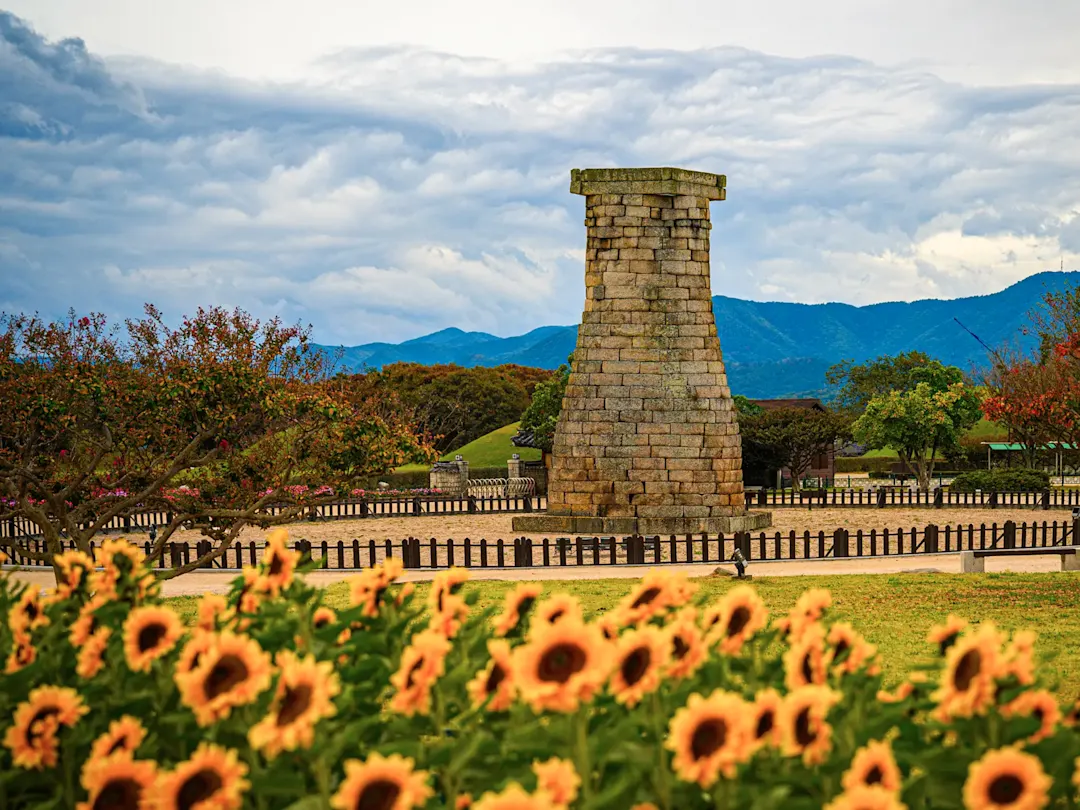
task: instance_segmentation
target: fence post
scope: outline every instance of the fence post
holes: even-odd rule
[[[201,540],[196,543],[196,557],[200,559],[211,551],[211,544],[209,540]],[[199,568],[206,569],[212,567],[212,563],[208,560],[200,564]]]
[[[533,498],[529,495],[525,495],[523,499],[523,511],[530,514],[533,510]]]
[[[1051,494],[1049,489],[1042,491],[1041,498],[1041,506],[1043,510],[1049,510],[1050,508]]]
[[[369,508],[366,499],[361,498],[359,502],[359,514],[361,518],[367,518],[369,515]]]
[[[838,527],[834,532],[833,537],[833,554],[834,558],[845,558],[849,556],[849,539],[847,530]]]
[[[748,532],[737,532],[734,539],[735,541],[734,546],[741,551],[744,558],[748,561],[750,560],[751,537]]]
[[[876,506],[879,508],[884,508],[886,505],[886,492],[883,488],[879,488],[876,492]]]
[[[468,513],[472,514],[477,512],[476,497],[472,495],[468,495],[467,498],[468,509]]]
[[[180,568],[182,564],[181,548],[179,544],[175,542],[170,542],[170,564],[172,568]]]
[[[989,508],[996,508],[998,504],[998,492],[994,491],[990,493]]]
[[[294,550],[300,553],[301,557],[300,563],[303,564],[310,562],[312,558],[311,553],[311,542],[305,539],[297,539],[294,544]]]
[[[938,526],[935,524],[928,524],[924,531],[924,552],[933,554],[939,552]]]
[[[1016,527],[1015,522],[1008,520],[1003,525],[1003,548],[1008,549],[1016,549]]]
[[[757,504],[760,506],[767,506],[768,504],[767,500],[768,496],[767,488],[763,487],[757,492]]]
[[[934,508],[939,509],[943,508],[944,493],[942,488],[939,486],[934,492],[934,500],[933,502]]]
[[[419,497],[415,497],[413,500],[413,515],[422,515],[421,506],[421,501]]]
[[[1074,518],[1072,521],[1072,532],[1070,540],[1066,545],[1080,545],[1080,518]]]

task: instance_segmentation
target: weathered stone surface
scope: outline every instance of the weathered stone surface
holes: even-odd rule
[[[725,199],[726,177],[672,168],[572,170],[571,192],[586,195],[586,299],[570,379],[556,431],[548,487],[548,514],[514,517],[514,530],[538,532],[639,532],[646,533],[727,532],[763,528],[771,523],[768,513],[748,513],[744,503],[741,467],[741,442],[712,312],[709,278],[709,201]]]

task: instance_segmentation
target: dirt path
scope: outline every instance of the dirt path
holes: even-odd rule
[[[752,562],[750,573],[755,577],[784,576],[919,573],[960,573],[960,562],[958,554],[922,554],[868,559],[762,562]],[[472,569],[471,574],[473,580],[573,580],[638,578],[648,571],[650,566],[580,566],[540,568]],[[164,596],[200,595],[204,593],[226,593],[236,575],[235,571],[218,573],[198,571],[166,582],[163,589]],[[1060,572],[1060,562],[1057,556],[1048,555],[1010,558],[987,558],[986,572]],[[324,586],[347,580],[355,571],[321,571],[307,575],[307,582]],[[709,576],[717,569],[717,564],[665,565],[662,569],[684,573],[691,577]],[[44,588],[52,587],[54,582],[51,572],[28,571],[11,573],[16,579],[37,584]],[[402,581],[425,581],[431,579],[435,572],[428,570],[405,572]],[[733,566],[723,564],[723,569],[734,573]],[[1078,576],[1061,572],[1059,576]]]

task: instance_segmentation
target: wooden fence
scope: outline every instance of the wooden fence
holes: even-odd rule
[[[378,564],[389,557],[398,557],[410,569],[437,569],[455,566],[486,568],[627,565],[651,565],[731,562],[736,547],[749,562],[767,561],[866,558],[885,556],[947,553],[979,549],[1050,548],[1080,544],[1080,519],[1071,521],[943,525],[852,532],[843,528],[825,531],[739,533],[711,535],[603,537],[485,539],[438,540],[412,537],[396,541],[359,540],[313,543],[302,538],[294,541],[293,548],[320,562],[325,569],[357,570]],[[233,570],[258,563],[264,553],[265,543],[235,543],[218,559],[202,567],[215,570]],[[167,543],[155,566],[162,569],[188,564],[210,550],[210,540],[193,543]],[[12,551],[13,564],[41,566]],[[31,551],[43,551],[43,541],[30,540]],[[135,543],[149,556],[150,543]],[[63,542],[64,550],[72,547],[69,541]]]
[[[1014,507],[1049,510],[1080,507],[1080,490],[1050,490],[1030,492],[955,492],[942,488],[926,491],[915,490],[905,487],[880,487],[876,488],[847,488],[795,491],[761,489],[746,492],[747,506],[772,507],[794,507],[805,506],[883,508],[894,507],[961,508],[1003,508]]]

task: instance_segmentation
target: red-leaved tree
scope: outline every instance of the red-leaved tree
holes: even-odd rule
[[[274,320],[262,322],[239,310],[201,309],[174,329],[166,325],[159,311],[147,304],[145,317],[111,328],[99,314],[47,323],[35,316],[4,315],[0,325],[0,519],[25,518],[45,542],[45,551],[35,551],[26,537],[2,538],[0,546],[13,546],[29,558],[51,563],[64,537],[83,550],[114,519],[142,509],[168,511],[172,519],[160,528],[151,556],[157,559],[170,538],[181,528],[196,530],[211,540],[211,550],[184,567],[166,570],[165,576],[175,576],[220,556],[246,525],[265,527],[295,520],[316,505],[348,493],[358,480],[407,462],[431,460],[433,451],[386,402],[337,386],[330,376],[330,359],[310,344],[309,331]]]

